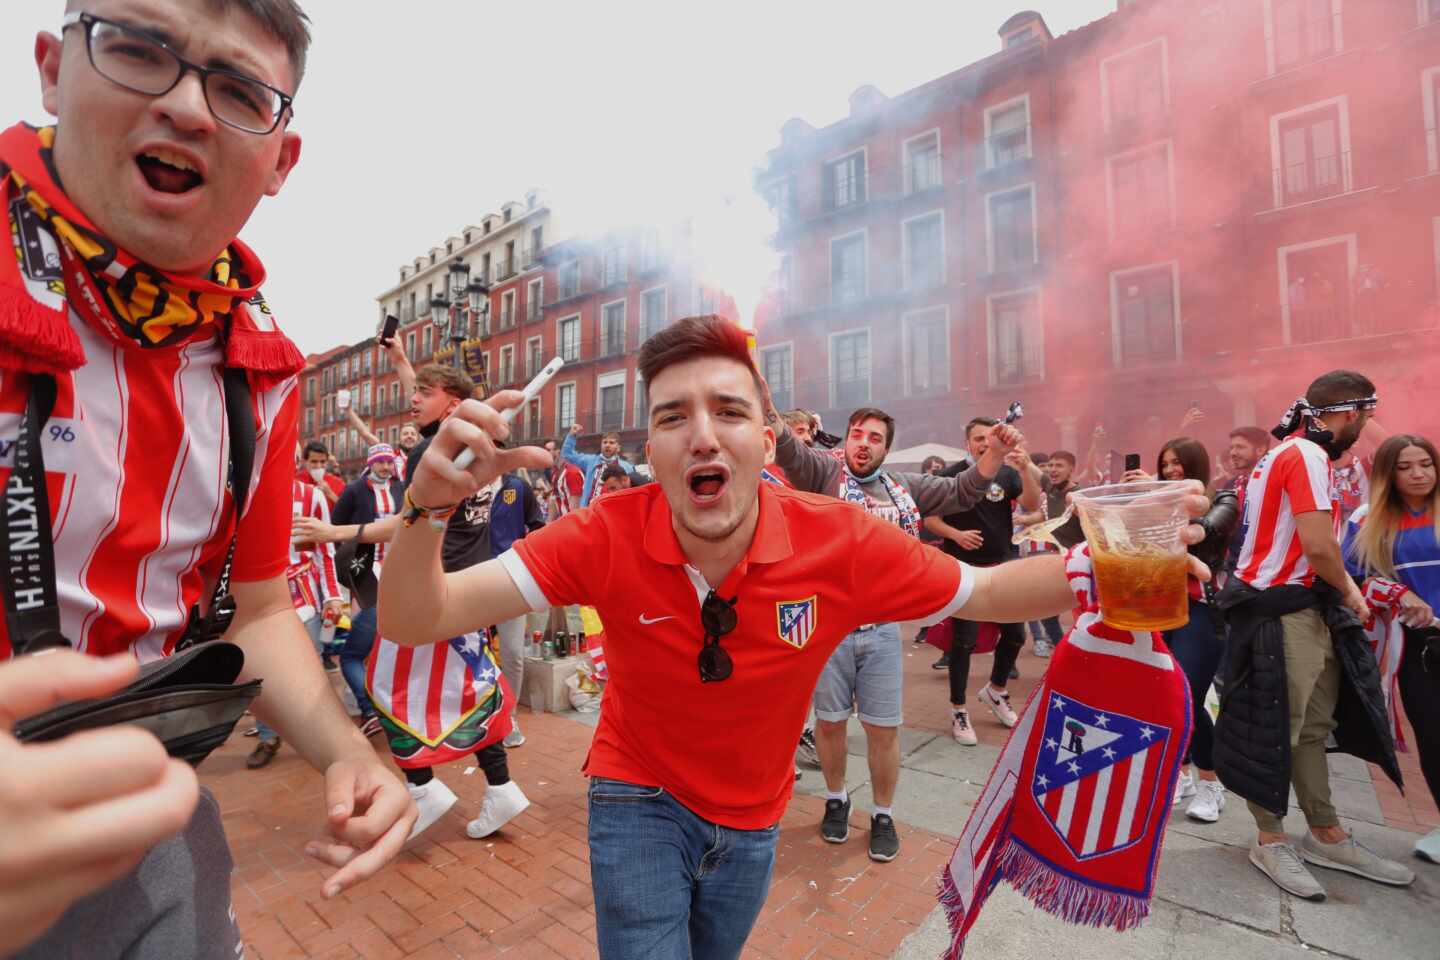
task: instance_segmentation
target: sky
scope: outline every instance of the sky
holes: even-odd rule
[[[301,0],[312,20],[314,40],[293,126],[303,136],[302,158],[279,197],[264,200],[241,235],[264,259],[270,278],[264,291],[282,327],[307,354],[373,334],[378,312],[375,297],[398,281],[398,268],[535,187],[550,201],[560,236],[637,224],[670,224],[691,216],[708,240],[713,279],[735,293],[743,311],[774,268],[764,237],[773,226],[750,181],[789,117],[799,116],[818,128],[846,116],[850,93],[867,83],[892,96],[999,50],[998,27],[1022,5],[988,0],[928,0],[692,3],[685,0],[523,3],[410,0],[406,3]],[[0,118],[45,123],[32,53],[35,32],[58,29],[63,0],[5,0],[7,28],[0,37]],[[1112,12],[1116,0],[1039,0],[1031,3],[1057,36]]]

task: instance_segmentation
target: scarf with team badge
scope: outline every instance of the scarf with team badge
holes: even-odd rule
[[[906,533],[913,537],[919,538],[921,518],[918,508],[908,489],[881,470],[873,477],[880,482],[898,510],[899,524]],[[858,505],[863,509],[868,509],[869,498],[862,485],[874,481],[869,477],[862,481],[851,472],[847,464],[842,462],[842,472],[838,494],[839,498]]]
[[[1158,633],[1122,631],[1105,625],[1100,615],[1088,545],[1081,543],[1067,552],[1065,572],[1078,602],[1076,622],[1053,655],[1044,678],[1027,703],[963,829],[951,860],[940,876],[939,899],[947,914],[953,938],[944,960],[960,960],[966,938],[989,894],[1004,879],[1042,909],[1071,923],[1126,931],[1147,918],[1175,784],[1190,735],[1191,708],[1187,681]]]
[[[0,369],[55,374],[75,369],[86,363],[80,341],[69,323],[68,310],[73,309],[93,328],[115,341],[144,348],[170,347],[225,330],[225,365],[247,370],[257,387],[264,390],[301,370],[304,356],[277,327],[258,288],[265,278],[264,266],[250,249],[237,239],[219,255],[205,277],[175,276],[137,260],[103,236],[65,194],[52,161],[55,127],[39,128],[18,124],[0,133],[0,198],[8,224],[15,259],[0,254]]]

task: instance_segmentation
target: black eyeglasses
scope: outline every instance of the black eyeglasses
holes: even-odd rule
[[[275,130],[288,110],[293,114],[291,96],[258,80],[234,71],[200,66],[182,58],[163,42],[137,29],[87,13],[70,13],[62,20],[62,31],[78,25],[84,29],[90,62],[99,74],[120,86],[137,93],[157,97],[169,93],[188,72],[194,72],[200,79],[207,105],[215,118],[228,126],[250,133],[265,135]]]
[[[705,637],[698,659],[700,678],[702,682],[719,682],[728,679],[734,670],[731,657],[720,645],[721,638],[730,633],[736,628],[738,618],[734,608],[739,596],[728,601],[721,598],[712,588],[701,605],[700,618]]]

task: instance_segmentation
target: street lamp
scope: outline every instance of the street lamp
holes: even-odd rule
[[[454,351],[454,365],[461,370],[464,366],[461,345],[467,337],[462,313],[468,303],[473,313],[488,312],[488,286],[483,279],[470,280],[471,267],[458,258],[449,265],[448,299],[442,295],[435,295],[430,302],[431,321],[438,334],[444,334],[448,324],[448,338]]]

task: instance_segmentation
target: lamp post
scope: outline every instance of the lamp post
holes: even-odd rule
[[[461,370],[464,366],[461,345],[466,338],[466,331],[462,313],[468,303],[473,316],[484,317],[488,315],[488,287],[483,278],[470,279],[471,267],[458,257],[448,268],[448,297],[436,294],[430,301],[430,318],[438,334],[446,335],[448,326],[448,338],[454,351],[454,365]]]

